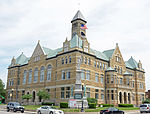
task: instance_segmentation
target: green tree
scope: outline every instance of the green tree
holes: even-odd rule
[[[95,98],[87,98],[88,103],[96,103],[97,105],[97,99]]]
[[[0,96],[1,96],[5,97],[6,95],[6,90],[4,89],[5,85],[1,79],[0,80]]]
[[[143,102],[142,100],[143,105],[145,103],[150,103],[150,99],[146,98]]]
[[[23,95],[22,98],[22,99],[26,99],[28,103],[30,101],[28,100],[32,98],[32,95],[30,94],[25,94],[27,95]]]
[[[43,98],[43,103],[44,101],[45,100],[50,98],[50,95],[46,90],[42,89],[44,90],[40,90],[37,94],[37,95],[39,98],[40,103]]]

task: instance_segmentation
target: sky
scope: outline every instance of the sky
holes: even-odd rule
[[[150,89],[150,50],[149,52],[150,46],[150,0],[0,0],[0,77],[6,85],[7,77],[7,69],[10,64],[11,60],[13,56],[16,58],[23,52],[27,57],[31,56],[39,39],[41,45],[50,49],[54,49],[62,47],[64,42],[66,38],[71,39],[71,21],[74,16],[79,9],[86,19],[88,28],[87,33],[87,38],[91,48],[95,49],[102,52],[106,50],[115,48],[116,43],[118,43],[124,60],[126,61],[132,56],[137,62],[140,60],[145,71],[146,83],[146,90]]]

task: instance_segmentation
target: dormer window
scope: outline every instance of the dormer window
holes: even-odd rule
[[[64,52],[68,51],[68,44],[65,44],[64,47]]]
[[[116,57],[116,62],[121,62],[121,58],[117,56]]]

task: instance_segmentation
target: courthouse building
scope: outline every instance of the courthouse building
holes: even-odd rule
[[[7,88],[6,87],[7,95],[7,102],[14,101],[25,102],[21,97],[26,94],[31,94],[33,98],[29,100],[31,104],[38,103],[39,99],[37,95],[38,91],[44,89],[50,93],[50,98],[49,102],[53,102],[57,104],[61,102],[66,102],[69,100],[71,93],[71,87],[75,88],[76,78],[76,73],[78,62],[78,57],[81,61],[80,64],[81,74],[81,78],[82,84],[86,86],[86,97],[95,98],[97,99],[99,104],[101,103],[114,104],[116,105],[122,103],[126,104],[126,103],[130,104],[139,105],[145,97],[145,72],[140,61],[138,63],[132,56],[125,62],[120,51],[118,44],[112,49],[101,52],[91,48],[86,35],[86,28],[85,26],[87,22],[79,10],[73,18],[71,22],[72,26],[71,39],[64,39],[63,46],[57,46],[61,48],[59,48],[54,50],[41,46],[40,42],[38,42],[31,57],[26,57],[23,52],[18,58],[12,58],[10,66],[8,67]],[[100,39],[100,44],[104,40]]]

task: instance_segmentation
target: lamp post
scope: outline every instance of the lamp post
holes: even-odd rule
[[[84,83],[82,83],[82,103],[81,112],[84,112],[83,102],[84,104],[83,99],[83,98],[84,94],[83,96],[84,89],[83,85],[84,87]]]

